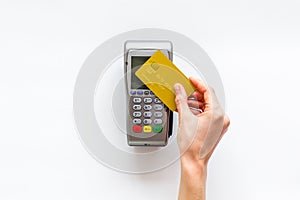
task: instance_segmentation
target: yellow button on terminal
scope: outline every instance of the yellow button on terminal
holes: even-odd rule
[[[151,132],[152,131],[152,127],[150,126],[144,126],[143,129],[144,132]]]

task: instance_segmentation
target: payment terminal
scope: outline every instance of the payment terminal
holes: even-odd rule
[[[173,57],[172,53],[172,43],[169,41],[126,41],[124,47],[125,76],[127,101],[126,114],[127,136],[127,142],[129,146],[163,146],[167,145],[168,139],[172,134],[173,114],[135,74],[136,71],[158,50],[159,50],[172,61]]]

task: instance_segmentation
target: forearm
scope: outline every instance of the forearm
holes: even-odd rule
[[[180,187],[179,191],[178,200],[205,200],[206,186],[207,169],[206,164],[203,163],[203,162],[192,160],[188,158],[182,157],[181,160],[181,174]]]

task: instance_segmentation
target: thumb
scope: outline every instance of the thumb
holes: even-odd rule
[[[177,83],[174,86],[175,95],[176,95],[175,101],[178,113],[179,113],[179,116],[185,115],[190,113],[190,111],[189,107],[187,103],[187,96],[186,92],[184,88],[181,84]]]

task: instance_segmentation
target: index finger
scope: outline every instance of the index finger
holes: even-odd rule
[[[190,77],[189,79],[199,92],[203,94],[204,101],[206,104],[210,104],[211,103],[209,89],[200,79],[194,77]]]

